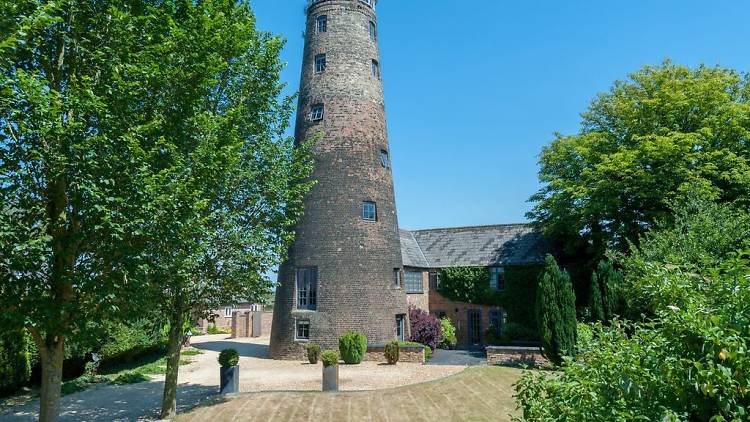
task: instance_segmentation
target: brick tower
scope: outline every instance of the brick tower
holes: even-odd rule
[[[318,182],[305,199],[305,214],[296,229],[297,238],[279,272],[269,354],[273,359],[290,359],[302,357],[304,343],[313,342],[327,348],[337,348],[339,336],[350,329],[365,333],[370,344],[381,344],[404,332],[407,310],[406,296],[400,285],[402,263],[380,73],[377,24],[375,7],[377,0],[310,0],[308,5],[305,43],[296,128],[296,140],[320,137],[313,150],[316,166],[312,177]]]

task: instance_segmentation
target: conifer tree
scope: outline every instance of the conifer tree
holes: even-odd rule
[[[605,321],[605,313],[603,305],[602,292],[602,287],[597,272],[592,273],[590,288],[590,302],[589,307],[591,320],[594,322]]]
[[[597,265],[596,276],[599,281],[599,288],[601,292],[601,296],[604,321],[609,321],[617,315],[622,313],[622,297],[621,288],[623,280],[622,274],[615,269],[611,261],[607,260],[603,260]]]
[[[543,345],[545,357],[557,365],[561,365],[563,356],[575,354],[576,330],[576,319],[575,296],[569,274],[561,270],[552,256],[548,255],[545,260],[545,269],[542,274],[537,292],[536,309],[539,332]]]

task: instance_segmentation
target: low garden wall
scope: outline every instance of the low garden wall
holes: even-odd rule
[[[532,367],[545,365],[548,361],[542,356],[540,347],[506,346],[487,346],[486,351],[487,363],[493,365],[527,365]]]
[[[410,345],[401,345],[399,353],[399,362],[418,363],[425,364],[425,357],[424,346]],[[369,345],[363,361],[383,362],[387,362],[384,352],[386,346],[382,345]]]

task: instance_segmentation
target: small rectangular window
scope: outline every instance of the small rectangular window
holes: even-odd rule
[[[309,340],[310,336],[310,320],[296,320],[296,331],[295,336],[296,340]]]
[[[436,290],[439,289],[440,283],[439,272],[437,271],[431,271],[429,275],[430,281],[430,289]]]
[[[374,60],[372,60],[372,76],[379,79],[380,77],[380,72],[379,65],[378,61]]]
[[[405,287],[406,293],[413,294],[420,294],[424,292],[423,285],[423,277],[422,272],[408,271],[405,275]]]
[[[492,291],[501,291],[505,289],[505,285],[504,268],[498,267],[494,267],[490,269],[491,276],[490,281],[490,287]]]
[[[315,72],[318,73],[324,72],[326,68],[326,54],[319,54],[315,56]]]
[[[391,167],[390,166],[389,154],[387,150],[381,150],[380,153],[380,160],[382,167],[387,168]]]
[[[225,317],[232,317],[233,313],[233,308],[231,307],[226,307],[225,310]]]
[[[317,272],[317,268],[298,268],[296,272],[297,298],[298,298],[297,305],[298,309],[315,310],[317,306],[317,280],[318,276]]]
[[[316,18],[316,32],[318,33],[322,33],[327,32],[327,16],[325,15],[321,15]]]
[[[362,209],[362,219],[370,221],[377,221],[377,210],[376,203],[372,202],[364,202]]]
[[[395,285],[393,285],[397,288],[401,288],[402,286],[402,273],[400,268],[394,268],[394,281]]]
[[[498,310],[490,311],[489,318],[490,329],[493,330],[493,334],[499,339],[502,335],[502,326],[504,322],[504,313]]]
[[[312,107],[310,115],[310,120],[313,121],[319,121],[323,119],[324,115],[324,106],[322,105],[316,105]]]
[[[372,41],[376,41],[377,39],[377,27],[375,23],[376,22],[370,21],[369,24],[369,29],[370,37]]]

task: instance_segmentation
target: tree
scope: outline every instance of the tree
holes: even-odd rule
[[[637,245],[640,235],[659,221],[671,222],[670,204],[681,198],[694,186],[700,186],[704,193],[721,202],[738,201],[746,207],[750,204],[750,106],[750,84],[747,76],[729,69],[703,66],[693,69],[667,62],[657,66],[647,66],[632,74],[627,81],[617,81],[609,92],[597,96],[584,114],[580,133],[572,136],[559,135],[541,154],[539,178],[544,187],[530,199],[536,204],[529,216],[568,251],[590,252],[592,261],[600,260],[608,247],[625,252],[631,243]]]
[[[605,313],[602,298],[602,289],[597,272],[594,272],[591,277],[590,294],[590,306],[589,304],[590,317],[592,321],[605,321]]]
[[[575,296],[569,275],[558,267],[554,257],[548,255],[545,260],[545,269],[541,276],[537,291],[536,308],[539,335],[542,341],[545,356],[554,364],[561,365],[564,356],[571,356],[575,354],[576,334],[577,323],[576,319]]]
[[[618,315],[621,315],[623,311],[623,302],[622,291],[623,277],[620,271],[616,270],[610,260],[601,260],[597,266],[596,275],[598,280],[601,293],[603,317],[602,321],[610,321]]]
[[[27,328],[40,354],[42,372],[39,420],[52,422],[58,418],[64,354],[67,339],[86,330],[86,322],[106,317],[117,319],[137,311],[145,281],[141,250],[149,171],[146,158],[153,150],[139,129],[154,119],[142,110],[150,98],[140,87],[151,66],[140,52],[153,40],[143,26],[152,17],[144,17],[137,7],[90,1],[41,2],[26,0],[0,0],[0,207],[0,310],[0,326]]]
[[[145,130],[146,136],[158,144],[161,151],[151,157],[151,165],[158,170],[148,184],[154,203],[147,230],[147,247],[152,295],[169,325],[168,361],[161,413],[163,420],[175,415],[181,341],[189,315],[204,314],[218,306],[246,301],[265,302],[271,293],[272,283],[264,275],[280,262],[294,236],[293,228],[302,211],[302,199],[312,185],[307,179],[312,169],[308,144],[300,139],[295,149],[294,140],[283,136],[292,110],[291,98],[279,100],[283,86],[279,81],[282,65],[278,57],[284,41],[256,29],[255,20],[247,1],[210,0],[201,2],[180,2],[174,4],[176,18],[167,21],[167,40],[151,47],[146,54],[160,59],[153,71],[165,76],[146,86],[152,98],[152,112],[160,121]]]

